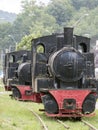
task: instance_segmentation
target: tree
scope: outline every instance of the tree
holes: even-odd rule
[[[59,26],[64,25],[62,24],[68,22],[71,18],[73,14],[74,10],[73,6],[71,5],[71,1],[69,0],[51,0],[51,3],[48,5],[47,12],[55,18],[58,25],[61,25]]]
[[[79,10],[81,7],[85,7],[89,9],[93,9],[97,7],[98,5],[98,0],[70,0],[72,1],[72,5],[77,9],[75,10]]]
[[[87,17],[83,17],[77,26],[75,27],[74,32],[75,33],[80,35],[89,34],[91,38],[92,37],[98,37],[98,28],[97,30],[98,22],[98,18],[97,14],[98,10],[98,0],[92,1],[94,0],[78,0],[80,1],[72,0],[51,0],[47,6],[45,5],[39,4],[41,5],[36,4],[36,0],[23,0],[22,3],[23,10],[22,11],[17,17],[17,18],[12,24],[8,23],[0,24],[0,42],[1,48],[9,48],[10,45],[15,45],[15,44],[14,40],[10,37],[7,35],[9,35],[13,36],[16,42],[19,43],[18,46],[19,49],[26,45],[28,49],[29,44],[27,44],[29,41],[29,37],[31,40],[31,34],[33,34],[33,37],[41,36],[45,35],[49,35],[53,33],[61,31],[63,28],[64,27],[69,26],[73,26],[80,17],[87,13],[90,15]]]
[[[0,24],[0,47],[1,49],[5,48],[3,49],[9,48],[10,45],[14,45],[15,44],[11,38],[10,39],[9,35],[12,31],[12,27],[11,23],[7,23],[9,22]]]
[[[23,10],[21,14],[20,13],[13,25],[14,31],[15,29],[14,33],[17,35],[18,34],[19,36],[17,37],[16,35],[17,39],[19,39],[20,41],[21,36],[30,35],[28,34],[40,32],[43,35],[49,34],[55,31],[55,27],[56,28],[59,26],[56,23],[56,21],[54,17],[46,13],[45,10],[46,6],[41,5],[37,5],[36,2],[37,1],[32,0],[28,1],[27,0],[23,1]]]
[[[34,35],[36,34],[31,34],[27,36],[24,36],[21,40],[21,41],[17,46],[17,50],[21,50],[26,49],[27,50],[31,50],[31,46],[32,42],[31,44],[32,40],[32,39],[36,38],[40,36],[40,34]]]
[[[31,1],[23,1],[23,11],[17,18],[17,19],[14,24],[16,26],[16,30],[20,30],[20,32],[26,34],[19,43],[17,47],[17,49],[23,49],[21,48],[25,47],[25,49],[30,49],[30,46],[32,38],[33,38],[44,35],[48,35],[54,32],[55,32],[55,31],[58,26],[56,23],[56,21],[54,17],[46,13],[45,10],[46,6],[41,5],[37,5],[35,1],[33,0],[29,0]]]
[[[84,15],[86,16],[82,18],[84,19],[81,19],[79,23],[78,23],[74,29],[74,33],[78,35],[86,36],[91,38],[92,44],[91,46],[94,46],[95,42],[98,38],[98,28],[97,30],[98,22],[98,16],[97,14],[98,10],[97,6],[95,9],[91,10],[90,10],[87,8],[83,8],[85,7],[81,8],[78,12],[76,12],[74,16],[70,21],[67,26],[73,26],[79,18],[83,16]],[[84,14],[88,14],[88,16],[87,16]]]

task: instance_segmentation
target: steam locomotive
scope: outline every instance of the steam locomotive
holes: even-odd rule
[[[97,88],[94,69],[94,54],[90,52],[90,39],[86,37],[81,36],[73,35],[73,28],[64,28],[64,33],[60,34],[54,34],[47,36],[37,38],[32,40],[31,55],[31,61],[28,67],[27,63],[29,62],[26,62],[26,67],[24,67],[23,63],[19,66],[17,70],[18,74],[18,82],[14,84],[12,84],[13,97],[14,97],[20,100],[30,100],[34,102],[41,103],[43,103],[46,115],[53,117],[77,117],[88,116],[92,115],[95,109],[95,107],[97,96]]]
[[[4,74],[3,79],[4,87],[6,91],[11,91],[12,89],[12,84],[18,84],[16,83],[20,84],[24,84],[22,83],[24,82],[20,81],[20,77],[18,77],[19,73],[18,75],[18,69],[21,67],[18,67],[22,64],[23,64],[22,68],[23,67],[30,64],[31,60],[30,61],[31,57],[31,51],[23,50],[19,50],[21,51],[15,51],[6,53],[4,58],[3,71],[3,76]]]

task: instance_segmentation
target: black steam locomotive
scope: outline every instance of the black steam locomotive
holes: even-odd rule
[[[33,40],[32,55],[32,84],[33,92],[40,93],[41,95],[41,100],[44,105],[45,111],[49,116],[79,116],[83,114],[88,114],[92,113],[95,109],[96,99],[96,84],[94,72],[94,56],[90,51],[90,39],[85,37],[77,36],[73,35],[73,28],[65,28],[64,30],[64,34],[48,36],[40,38]],[[37,48],[41,45],[43,51],[41,52],[37,52]]]
[[[96,82],[94,68],[94,54],[90,52],[90,39],[86,37],[81,36],[73,35],[73,28],[64,28],[64,33],[60,34],[55,34],[38,38],[32,40],[31,57],[31,63],[29,68],[22,66],[22,64],[19,66],[21,66],[18,70],[18,78],[21,77],[19,82],[24,81],[24,83],[13,84],[13,97],[17,98],[20,100],[30,100],[34,102],[41,103],[43,103],[44,107],[44,110],[48,116],[59,117],[76,117],[89,116],[94,112],[95,108],[97,93],[96,86]],[[29,78],[29,82],[25,81]]]
[[[19,50],[21,51],[17,51],[6,53],[5,55],[3,69],[3,75],[4,73],[3,80],[4,86],[6,91],[11,91],[12,89],[12,85],[15,84],[24,84],[23,77],[21,80],[21,76],[20,73],[23,73],[21,72],[20,71],[21,65],[23,69],[24,68],[25,68],[29,70],[30,71],[31,54],[31,51],[23,50]],[[25,81],[27,81],[26,79],[28,79],[26,76],[25,79]]]

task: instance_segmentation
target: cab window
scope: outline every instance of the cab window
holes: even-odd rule
[[[38,53],[45,53],[45,50],[44,45],[41,44],[37,46],[36,51]]]

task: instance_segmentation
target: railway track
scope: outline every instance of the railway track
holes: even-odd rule
[[[98,129],[93,126],[93,125],[88,122],[84,120],[81,120],[81,122],[89,127],[89,130],[98,130]]]
[[[67,129],[71,128],[60,120],[57,119],[57,123],[58,122],[63,125],[66,129]]]
[[[30,109],[28,110],[33,113],[34,117],[35,115],[36,117],[40,122],[41,123],[43,128],[45,129],[43,130],[48,130],[48,128],[45,123],[42,119],[37,113]]]
[[[47,130],[49,130],[47,125],[46,125],[44,120],[32,109],[27,109],[31,112],[32,112],[35,117],[40,121],[42,128],[42,129]],[[84,130],[86,129],[84,127],[87,126],[88,126],[89,130],[98,130],[98,129],[93,126],[93,125],[86,121],[82,119],[81,122],[83,125],[83,126]],[[61,125],[66,129],[72,130],[72,127],[68,126],[64,121],[54,118],[56,122],[57,122]],[[76,130],[77,130],[77,129],[76,128]]]
[[[42,128],[44,128],[44,130],[49,130],[48,127],[43,120],[37,113],[30,109],[28,109],[29,111],[33,113],[34,117],[35,115],[36,117],[40,122],[42,124]],[[57,122],[63,126],[64,126],[65,129],[69,129],[70,127],[65,124],[65,123],[58,119],[56,119]]]
[[[88,126],[89,129],[87,130],[98,130],[98,129],[93,126],[93,125],[88,122],[84,120],[81,120],[82,124],[83,122],[83,127],[87,126]],[[67,129],[71,130],[73,129],[60,120],[56,120],[61,124]],[[85,128],[83,129],[85,130]],[[85,125],[86,126],[84,126],[84,125]],[[76,130],[77,130],[77,129],[76,128]]]

